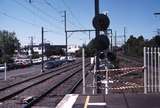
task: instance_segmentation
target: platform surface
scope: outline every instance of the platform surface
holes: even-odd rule
[[[118,94],[100,95],[91,95],[89,96],[85,95],[71,94],[67,94],[61,101],[57,106],[56,108],[160,108],[160,94]]]

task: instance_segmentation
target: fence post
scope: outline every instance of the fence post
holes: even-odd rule
[[[5,61],[4,66],[4,79],[6,82],[7,78],[7,63]]]
[[[143,50],[144,54],[144,92],[146,95],[147,91],[147,80],[146,75],[147,75],[146,71],[147,73],[146,66],[146,47],[144,47],[144,52]]]
[[[155,89],[155,92],[157,92],[157,48],[155,46],[154,51],[154,78],[155,84],[154,82],[155,87],[154,85]]]
[[[158,81],[159,85],[158,83],[159,89],[158,87],[160,93],[160,48],[158,48]]]
[[[147,84],[148,82],[147,87],[148,88],[147,92],[150,92],[151,90],[151,88],[150,83],[151,85],[150,81],[151,79],[149,78],[151,78],[150,74],[151,76],[150,71],[150,48],[148,46],[147,51],[148,56],[147,59]]]
[[[85,87],[86,87],[85,82],[85,52],[83,47],[82,49],[82,70],[83,82],[83,94],[86,94]]]
[[[93,96],[95,94],[95,90],[96,86],[95,85],[96,79],[95,74],[96,76],[96,55],[94,58],[94,64],[93,77],[93,81],[92,86],[93,84],[92,92]]]

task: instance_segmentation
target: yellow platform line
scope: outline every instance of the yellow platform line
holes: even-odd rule
[[[90,96],[87,96],[85,102],[84,108],[87,108],[90,98]]]

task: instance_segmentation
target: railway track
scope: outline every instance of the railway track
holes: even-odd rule
[[[38,85],[40,88],[40,85],[49,80],[52,82],[57,82],[57,80],[61,78],[62,79],[64,76],[65,80],[61,80],[61,82],[62,83],[56,83],[58,84],[53,86],[57,86],[56,87],[64,82],[75,74],[81,70],[81,66],[80,64],[82,63],[78,63],[73,65],[68,66],[67,65],[65,69],[57,69],[57,72],[49,72],[39,76],[37,76],[33,78],[31,78],[27,80],[17,83],[14,85],[12,85],[8,87],[1,89],[0,93],[1,97],[0,96],[0,101],[3,105],[4,102],[4,107],[5,108],[5,104],[6,105],[8,104],[7,100],[15,100],[13,101],[17,100],[17,97],[21,97],[21,92],[23,95],[23,92],[30,89],[31,88],[33,88]],[[45,95],[38,95],[36,99],[36,100],[44,96]],[[54,78],[58,76],[60,76],[60,77],[56,79],[57,78]],[[78,85],[78,81],[77,84],[74,85]],[[38,79],[41,78],[41,80]],[[73,87],[72,91],[74,89]],[[31,105],[31,104],[32,103],[28,104]],[[18,106],[15,107],[18,108]],[[87,65],[89,65],[88,63]],[[44,91],[46,91],[45,89]],[[11,107],[12,108],[12,104]],[[71,71],[73,72],[70,72]],[[66,76],[68,77],[65,77]],[[80,83],[80,80],[79,81]],[[16,102],[17,104],[17,101]]]
[[[134,57],[124,56],[120,55],[116,56],[121,60],[119,61],[123,60],[125,63],[126,64],[129,66],[143,66],[143,60],[138,59]]]
[[[56,71],[58,71],[64,68],[72,66],[74,64],[81,64],[81,62],[79,61],[77,62],[76,62],[64,65],[60,67],[54,68],[56,69],[48,70],[48,71],[41,74],[39,74],[35,76],[30,77],[21,81],[16,82],[11,84],[8,86],[1,88],[0,89],[0,93],[5,90],[17,85],[22,84],[26,82],[34,79],[37,78],[50,74],[52,74],[52,72],[54,72],[59,73]],[[0,100],[1,102],[1,98]]]
[[[61,80],[61,81],[54,85],[50,88],[47,90],[49,91],[47,91],[37,98],[25,106],[24,108],[30,108],[32,106],[39,107],[39,106],[51,108],[56,107],[56,106],[60,101],[66,94],[70,94],[74,93],[75,89],[79,86],[83,79],[82,78],[82,74],[81,70],[82,69],[78,70],[70,75],[67,76]],[[89,73],[86,73],[86,77],[88,74]],[[90,68],[86,69],[86,70],[90,70],[88,69]],[[61,89],[66,89],[64,90]]]

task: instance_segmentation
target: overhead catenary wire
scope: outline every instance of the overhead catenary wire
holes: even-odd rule
[[[81,28],[85,28],[80,22],[76,16],[72,11],[65,1],[63,0],[61,0],[64,5],[68,10],[70,12],[72,17],[73,17],[80,27]]]
[[[44,22],[47,23],[47,26],[48,24],[53,26],[52,22],[49,21],[45,19],[40,15],[35,12],[31,9],[27,7],[23,4],[20,2],[16,0],[13,1],[22,7],[35,16],[35,14],[37,18],[37,15],[39,19]]]
[[[31,6],[41,13],[45,15],[46,16],[54,21],[59,22],[61,22],[55,17],[54,17],[46,12],[46,11],[40,8],[33,4],[31,4]],[[53,19],[54,19],[55,20],[53,20]]]
[[[7,13],[0,10],[0,14],[4,16],[17,21],[20,22],[31,25],[37,28],[40,28],[42,26],[35,23],[33,23],[24,19],[18,18],[14,16],[10,15]],[[50,32],[51,32],[62,35],[62,33],[49,29],[51,28],[45,27],[45,29],[49,31]]]
[[[15,20],[23,23],[29,24],[36,27],[40,27],[40,26],[34,23],[32,23],[23,19],[18,18],[14,16],[12,16],[4,12],[3,13],[0,9],[0,14],[7,17]]]
[[[47,4],[45,5],[47,5],[51,8],[56,12],[59,14],[60,14],[60,12],[57,7],[56,7],[46,0],[43,1]]]

